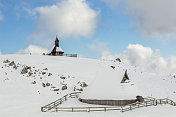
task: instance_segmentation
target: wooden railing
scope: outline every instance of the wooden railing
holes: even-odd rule
[[[119,107],[57,107],[53,110],[56,112],[60,111],[69,112],[84,112],[99,111],[105,111],[103,112],[114,110],[121,110],[121,108]]]
[[[72,57],[77,57],[77,54],[63,54],[63,56]]]
[[[59,99],[43,107],[41,107],[41,111],[44,112],[48,111],[52,109],[53,111],[51,112],[57,112],[61,111],[68,112],[85,112],[98,111],[102,111],[107,112],[105,111],[120,110],[122,112],[124,112],[138,108],[142,107],[155,106],[159,104],[169,104],[173,106],[176,106],[176,102],[173,101],[167,98],[163,99],[156,99],[151,97],[145,98],[143,99],[146,101],[142,102],[138,102],[127,105],[121,107],[117,106],[119,107],[114,106],[102,107],[59,107],[57,106],[61,104],[69,98],[76,98],[78,97],[80,92],[75,92],[77,93],[73,93],[66,95]]]
[[[46,112],[56,107],[64,102],[69,98],[76,98],[80,95],[78,94],[82,92],[74,92],[76,93],[71,93],[66,95],[59,99],[49,104],[42,107],[41,106],[41,111],[44,112]]]
[[[159,104],[169,104],[173,106],[176,106],[176,103],[173,101],[167,98],[163,99],[157,99],[149,97],[150,98],[145,98],[145,101],[142,103],[138,102],[124,106],[125,107],[121,107],[121,112],[125,112],[130,110],[142,107],[153,106],[155,106]]]

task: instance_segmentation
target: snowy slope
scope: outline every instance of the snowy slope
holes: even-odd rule
[[[42,113],[39,108],[61,97],[66,94],[82,89],[83,91],[82,95],[92,96],[88,94],[95,94],[98,90],[93,89],[99,88],[105,85],[110,85],[117,80],[115,87],[105,86],[106,90],[98,95],[97,96],[101,97],[107,92],[109,92],[109,98],[116,97],[113,92],[117,91],[122,97],[117,97],[121,99],[125,96],[123,95],[130,96],[134,93],[135,96],[137,92],[141,92],[147,96],[151,96],[159,98],[163,98],[168,97],[176,101],[176,79],[173,74],[163,75],[151,74],[142,72],[135,67],[127,65],[123,62],[119,63],[118,61],[106,61],[94,59],[82,58],[56,57],[52,56],[26,55],[0,55],[0,117],[41,117],[50,116],[54,117],[59,116],[71,116],[72,114],[66,113]],[[123,71],[127,69],[130,80],[130,84],[123,84],[133,86],[132,90],[127,90],[125,94],[120,91],[122,90],[111,90],[111,88],[119,88],[119,81],[121,81],[121,73],[119,73],[119,69]],[[119,116],[125,116],[118,112],[109,112],[105,114],[95,113],[95,116],[106,116],[119,114]],[[11,63],[13,60],[18,69],[15,69],[13,65],[9,67],[9,63],[2,63],[8,59]],[[26,74],[21,74],[22,69],[28,66],[30,68]],[[92,116],[92,114],[73,114],[75,116]],[[89,87],[81,87],[81,84],[85,82]],[[176,112],[171,110],[175,107],[167,107],[170,108],[172,113],[176,114]],[[66,104],[62,106],[68,106],[72,104],[72,102]],[[107,76],[111,76],[107,78],[109,82],[106,83],[107,79],[106,80]],[[115,69],[114,69],[109,66],[115,66]],[[68,88],[63,89],[64,85]],[[134,116],[136,111],[132,112]],[[74,104],[78,103],[73,101],[73,105]],[[165,108],[162,106],[161,110]],[[81,106],[81,103],[77,104]],[[27,74],[30,72],[32,74]],[[99,82],[99,84],[96,83]]]

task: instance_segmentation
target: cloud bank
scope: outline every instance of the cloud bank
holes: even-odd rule
[[[44,53],[48,53],[48,49],[47,49],[33,45],[29,45],[26,49],[22,50],[21,49],[18,53],[17,51],[17,54],[29,54],[42,55]]]
[[[126,13],[137,23],[133,25],[136,27],[138,27],[139,31],[148,36],[153,37],[162,38],[164,39],[174,37],[176,36],[176,12],[175,14],[176,8],[176,1],[174,0],[102,0],[109,4],[125,3],[126,9]],[[117,6],[118,8],[118,5]]]
[[[98,11],[96,11],[91,8],[90,7],[86,1],[87,0],[64,0],[62,1],[50,6],[44,6],[35,8],[34,11],[39,14],[39,19],[38,19],[36,31],[33,33],[33,37],[37,38],[50,34],[58,34],[62,36],[62,37],[66,37],[75,36],[75,37],[80,36],[88,37],[92,35],[93,34],[95,29],[97,26],[97,21]]]
[[[137,67],[141,69],[143,71],[154,73],[167,73],[165,74],[175,73],[176,69],[176,56],[168,57],[170,58],[165,58],[160,55],[159,50],[155,50],[155,51],[150,48],[151,47],[146,47],[139,44],[129,44],[124,52],[125,53],[123,53],[119,55],[113,55],[112,54],[110,59],[109,56],[111,55],[106,56],[105,55],[100,58],[102,58],[108,60],[114,60],[115,58],[119,58],[124,62]]]

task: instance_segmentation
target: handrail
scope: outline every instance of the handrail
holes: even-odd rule
[[[56,101],[52,102],[51,103],[46,105],[42,107],[41,106],[41,111],[44,112],[46,112],[52,109],[53,108],[54,108],[61,104],[69,98],[71,97],[72,98],[78,97],[78,94],[82,92],[75,92],[73,93],[72,93],[65,95],[61,98],[57,99]]]
[[[77,57],[77,54],[63,54],[63,56],[72,57]]]
[[[54,108],[55,113],[56,112],[60,111],[73,112],[84,112],[99,111],[103,111],[107,112],[105,111],[116,110],[121,110],[121,112],[125,112],[131,110],[142,107],[153,106],[155,106],[159,104],[169,104],[173,106],[176,106],[176,102],[175,102],[172,100],[167,98],[161,99],[151,98],[153,97],[144,98],[144,102],[138,102],[134,103],[119,107],[120,106],[110,106],[102,107],[104,106],[100,107],[58,107],[58,105],[63,104],[61,103],[67,100],[67,98],[73,98],[78,97],[78,94],[82,92],[74,92],[76,93],[71,93],[66,95],[59,99],[43,107],[41,107],[41,111],[44,112],[48,111]],[[57,102],[62,102],[60,103]],[[63,99],[65,100],[62,100]]]

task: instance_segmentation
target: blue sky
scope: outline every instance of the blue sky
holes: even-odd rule
[[[60,23],[55,31],[55,27],[50,26],[45,22],[52,19],[52,18],[46,20],[47,14],[43,11],[35,9],[40,8],[46,8],[46,5],[50,9],[53,4],[57,6],[59,11],[62,8],[67,9],[67,0],[4,0],[0,0],[0,11],[1,15],[0,22],[0,49],[3,54],[11,54],[16,53],[20,50],[26,49],[30,45],[34,45],[49,49],[52,45],[52,43],[55,39],[56,34],[58,35],[61,41],[61,46],[66,53],[77,53],[89,57],[96,58],[101,56],[101,51],[96,52],[96,44],[104,44],[97,49],[104,49],[109,51],[113,55],[117,54],[124,53],[129,44],[139,44],[145,47],[150,47],[154,52],[156,49],[160,50],[160,54],[165,57],[176,56],[175,36],[176,32],[173,28],[174,24],[171,27],[171,23],[167,24],[165,20],[159,22],[156,18],[149,15],[154,9],[148,10],[150,7],[150,3],[146,4],[147,10],[145,8],[145,12],[148,17],[146,18],[142,15],[140,15],[144,12],[139,13],[139,11],[143,11],[137,4],[131,3],[126,0],[126,2],[121,2],[121,0],[109,0],[111,1],[103,0],[72,0],[75,1],[79,1],[79,5],[78,7],[82,8],[81,4],[85,8],[83,13],[92,13],[87,17],[91,17],[91,22],[89,20],[90,25],[88,24],[82,28],[85,33],[86,34],[80,34],[80,32],[73,32],[78,29],[73,27],[72,32],[64,33],[67,29],[59,28]],[[53,20],[55,15],[60,15],[55,19],[62,17],[62,12],[57,12],[53,15]],[[160,17],[168,17],[174,20],[176,16],[162,16],[165,15],[161,13]],[[38,34],[40,33],[43,35],[40,37],[36,37],[32,35]],[[150,22],[144,20],[151,20],[154,24],[153,28]],[[72,24],[70,22],[68,29],[71,28]],[[88,26],[88,30],[84,30],[84,29]],[[47,29],[41,33],[39,31]],[[153,32],[158,32],[155,36]],[[172,14],[172,12],[165,10],[169,13]],[[159,14],[160,10],[155,13]],[[50,32],[53,28],[54,32]],[[165,9],[170,8],[166,6]],[[161,4],[157,4],[158,7]],[[81,17],[79,21],[81,23]],[[92,23],[95,20],[96,23]],[[151,29],[149,32],[149,28]],[[150,27],[147,26],[151,25]]]

